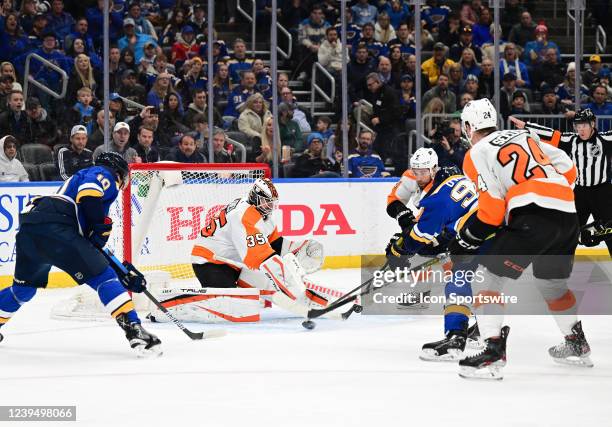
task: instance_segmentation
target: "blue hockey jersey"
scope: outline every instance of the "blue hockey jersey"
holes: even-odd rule
[[[473,183],[466,177],[462,175],[453,175],[439,183],[435,182],[429,190],[419,201],[417,207],[420,211],[417,217],[418,219],[409,236],[404,238],[404,248],[416,253],[425,245],[431,244],[437,245],[436,237],[444,230],[453,234],[459,230],[463,224],[477,209],[477,192]]]
[[[106,168],[101,166],[93,166],[79,171],[66,181],[65,181],[56,194],[63,199],[67,199],[76,205],[78,219],[81,230],[90,230],[92,225],[86,223],[85,216],[80,204],[81,198],[88,196],[101,198],[105,216],[107,216],[111,205],[117,197],[119,192],[119,186],[113,173]]]

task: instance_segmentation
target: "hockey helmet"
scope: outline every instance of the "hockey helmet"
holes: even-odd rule
[[[471,145],[472,136],[474,132],[480,130],[488,128],[497,128],[497,112],[489,99],[484,98],[478,100],[470,101],[465,105],[461,114],[462,130]],[[467,123],[470,127],[470,132],[467,131]]]
[[[573,120],[574,124],[581,123],[592,123],[593,127],[596,120],[596,116],[590,108],[587,108],[583,109],[577,110]]]
[[[264,219],[267,219],[270,214],[277,208],[278,202],[278,193],[272,181],[268,178],[258,178],[255,182],[249,193],[248,202],[258,210]]]
[[[122,156],[117,153],[113,152],[102,152],[95,161],[95,166],[102,166],[106,167],[116,174],[123,186],[126,182],[127,184],[127,179],[129,171],[129,167],[128,164]]]
[[[437,168],[438,164],[438,157],[436,153],[432,148],[428,148],[422,147],[415,151],[415,153],[411,156],[410,161],[410,165],[411,169],[432,169]]]

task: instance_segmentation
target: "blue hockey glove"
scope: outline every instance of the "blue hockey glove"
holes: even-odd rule
[[[113,224],[111,218],[105,216],[104,223],[100,224],[94,224],[88,236],[89,240],[97,247],[101,249],[105,246],[110,236],[112,230]]]

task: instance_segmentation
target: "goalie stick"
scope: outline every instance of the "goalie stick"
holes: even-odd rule
[[[375,277],[372,277],[357,287],[348,292],[343,296],[331,303],[327,307],[320,309],[312,309],[308,311],[308,319],[314,319],[356,300],[359,297],[368,294]],[[438,255],[434,258],[428,260],[412,268],[411,271],[420,270],[430,267],[440,262],[446,255],[446,253]],[[343,319],[347,319],[353,311],[358,312],[362,310],[355,305],[349,310],[341,315]],[[389,267],[388,262],[383,265],[379,271],[384,272],[388,270]],[[364,289],[364,290],[356,294],[354,293]]]
[[[188,329],[165,308],[146,288],[142,291],[155,305],[159,309],[168,317],[168,319],[184,332],[187,336],[193,340],[200,340],[204,338],[214,338],[226,335],[226,331],[222,329],[212,330],[204,332],[194,332]],[[118,275],[121,281],[127,280],[127,277],[131,272],[143,278],[146,286],[146,281],[143,274],[135,268],[132,264],[126,261],[123,264],[108,248],[101,251],[107,259],[112,267]]]

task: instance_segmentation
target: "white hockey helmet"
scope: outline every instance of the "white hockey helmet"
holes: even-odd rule
[[[489,99],[484,98],[478,100],[470,101],[465,105],[461,114],[462,130],[469,143],[471,144],[473,133],[476,131],[487,128],[497,128],[497,112]],[[469,124],[470,128],[470,132],[468,134],[466,124]]]
[[[422,148],[417,149],[410,159],[410,165],[411,169],[431,169],[437,168],[438,164],[438,157],[436,153],[433,149],[429,148],[422,147]]]
[[[248,202],[258,210],[265,220],[278,206],[278,193],[272,181],[268,178],[258,178],[254,183],[248,195]]]

